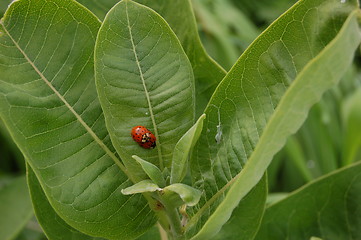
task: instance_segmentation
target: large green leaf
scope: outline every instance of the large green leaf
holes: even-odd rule
[[[242,200],[239,204],[234,210],[229,220],[216,235],[211,240],[224,240],[222,239],[231,240],[244,240],[253,239],[256,234],[258,230],[258,224],[261,220],[263,216],[264,212],[267,195],[267,178],[263,177],[259,183],[257,187],[253,188]]]
[[[32,200],[35,213],[37,219],[48,239],[55,240],[73,239],[76,240],[93,240],[99,238],[94,238],[86,235],[78,231],[67,224],[54,210],[48,201],[45,195],[35,174],[27,163],[27,180],[29,188],[30,194]]]
[[[162,171],[164,167],[170,168],[173,150],[177,142],[194,123],[194,80],[191,66],[178,40],[165,21],[157,13],[150,9],[134,2],[125,0],[120,2],[109,12],[100,29],[95,50],[95,58],[96,80],[99,97],[105,116],[106,124],[115,148],[131,172],[139,172],[139,166],[131,156],[135,154],[141,158],[159,166]],[[142,125],[152,131],[156,138],[157,146],[153,149],[145,149],[140,147],[132,138],[130,134],[131,129],[138,125]]]
[[[119,191],[131,184],[119,159],[116,155],[105,127],[104,118],[97,97],[94,78],[93,54],[96,35],[100,26],[99,21],[83,7],[70,0],[59,1],[53,0],[21,0],[13,2],[0,23],[0,114],[17,144],[35,173],[49,201],[59,215],[71,226],[90,235],[105,237],[111,239],[127,239],[139,235],[154,224],[155,218],[141,195],[125,196]]]
[[[0,239],[5,240],[15,239],[14,238],[22,229],[28,222],[33,215],[33,211],[26,183],[26,179],[22,176],[11,180],[12,181],[0,189],[0,211],[1,215],[0,220]]]
[[[358,164],[342,169],[336,171],[318,180],[314,181],[291,194],[286,198],[272,205],[266,210],[262,224],[256,238],[260,240],[267,239],[295,239],[309,239],[313,236],[323,239],[361,239],[361,213],[359,205],[361,201],[361,163]]]
[[[351,13],[358,6],[356,1],[345,2],[324,0],[304,0],[299,2],[276,21],[248,48],[218,87],[206,110],[207,118],[204,123],[204,130],[195,148],[191,167],[196,187],[204,189],[205,193],[198,206],[199,210],[193,215],[187,230],[191,232],[192,227],[203,228],[194,239],[206,239],[214,235],[229,218],[237,204],[257,183],[261,178],[275,153],[283,146],[287,137],[296,131],[304,120],[310,107],[321,98],[322,93],[337,82],[351,63],[354,51],[360,42],[360,31],[357,22],[358,11]]]
[[[138,0],[136,1],[150,7],[159,13],[167,22],[176,34],[182,45],[192,65],[195,78],[196,98],[196,117],[200,116],[203,112],[205,107],[218,84],[225,75],[225,70],[218,65],[205,51],[199,39],[197,27],[190,0],[174,0],[170,1],[158,0]]]
[[[196,116],[200,116],[219,82],[224,77],[226,72],[211,58],[209,56],[204,49],[199,38],[197,27],[190,0],[174,0],[170,1],[160,0],[137,0],[135,1],[151,8],[157,12],[165,19],[177,36],[181,43],[192,65],[195,79],[196,97]],[[102,20],[109,9],[119,1],[117,0],[77,0],[96,14]]]

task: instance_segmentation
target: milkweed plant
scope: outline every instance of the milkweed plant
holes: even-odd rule
[[[48,239],[196,239],[361,239],[361,214],[359,204],[361,200],[361,165],[354,161],[311,182],[272,205],[266,204],[268,184],[266,171],[275,155],[304,122],[311,107],[321,99],[323,93],[337,85],[355,63],[354,56],[358,53],[361,39],[359,6],[357,0],[300,0],[269,25],[244,51],[228,72],[207,54],[200,41],[192,6],[190,0],[109,0],[89,1],[59,0],[17,0],[10,4],[0,22],[0,118],[25,159],[27,184],[36,218]],[[10,204],[0,208],[10,208]]]

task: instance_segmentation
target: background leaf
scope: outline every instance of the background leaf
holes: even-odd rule
[[[75,0],[80,3],[86,7],[92,12],[101,20],[103,20],[105,17],[107,13],[115,4],[119,2],[119,0]]]
[[[203,224],[199,217],[207,218],[220,202],[226,191],[235,179],[234,177],[242,169],[243,165],[252,154],[252,164],[247,163],[228,193],[227,198],[223,201],[215,214],[210,217],[206,226],[194,239],[209,238],[218,231],[224,222],[230,217],[231,209],[237,206],[239,200],[256,184],[263,174],[274,154],[282,147],[286,138],[300,126],[312,104],[318,100],[323,92],[338,81],[352,61],[353,53],[360,41],[359,28],[356,22],[356,13],[345,25],[344,30],[340,32],[341,27],[352,10],[357,8],[357,1],[349,1],[343,4],[338,1],[304,1],[299,2],[266,30],[248,49],[241,57],[218,87],[206,110],[207,118],[204,123],[204,130],[194,152],[192,167],[195,185],[207,192],[200,203],[200,210],[191,222]],[[277,105],[290,84],[296,78],[298,83],[293,85],[286,95],[281,106]],[[221,126],[222,138],[219,144],[215,143],[215,137],[219,132],[219,125]],[[328,46],[327,45],[333,38],[338,39]],[[272,114],[277,106],[277,114]],[[264,130],[267,123],[267,130],[265,134]],[[326,73],[322,68],[329,69]],[[256,146],[258,150],[253,152]],[[323,50],[322,54],[317,56]],[[308,62],[309,66],[305,68]]]
[[[11,2],[11,0],[4,0],[0,2],[0,17],[1,19],[4,14],[8,6]]]
[[[301,239],[309,239],[313,236],[323,239],[357,239],[361,238],[361,234],[359,230],[361,226],[360,218],[361,214],[359,206],[360,201],[361,181],[361,164],[359,163],[349,167],[338,170],[306,185],[293,193],[283,200],[267,208],[262,223],[261,227],[257,235],[256,239]]]
[[[360,151],[361,147],[361,132],[360,128],[361,120],[361,89],[359,89],[345,101],[343,107],[343,121],[345,128],[344,144],[343,148],[344,158],[344,166],[352,163],[355,161],[360,159],[361,155]]]
[[[33,204],[35,214],[38,220],[48,239],[55,240],[71,239],[78,240],[88,240],[101,239],[99,238],[94,238],[86,235],[73,228],[66,223],[54,210],[48,201],[35,175],[31,168],[27,164],[27,180],[31,197]]]
[[[194,0],[192,1],[200,32],[201,39],[206,49],[212,57],[226,69],[229,70],[234,63],[248,46],[260,33],[260,32],[247,16],[243,14],[242,9],[237,9],[233,3],[229,0]]]
[[[114,145],[130,172],[137,173],[140,166],[130,157],[135,154],[143,159],[159,166],[162,171],[164,167],[170,167],[175,144],[194,123],[194,80],[191,66],[178,40],[167,24],[157,13],[146,7],[130,1],[122,1],[111,10],[104,21],[98,35],[95,53],[96,80],[99,97],[106,119],[106,124]],[[157,146],[153,149],[143,149],[131,137],[130,132],[133,126],[142,125],[149,129],[156,137]]]
[[[0,73],[0,114],[15,141],[33,169],[49,201],[59,215],[71,226],[90,235],[106,237],[110,239],[129,238],[138,236],[154,224],[156,219],[142,196],[125,196],[119,191],[131,184],[126,174],[119,169],[124,167],[116,156],[105,127],[103,115],[97,97],[94,78],[93,54],[96,35],[100,26],[98,20],[84,8],[72,1],[19,0],[13,3],[0,23]]]
[[[12,139],[12,138],[5,126],[2,120],[0,118],[0,150],[1,154],[0,161],[0,177],[2,174],[7,175],[9,171],[10,172],[15,171],[16,174],[21,174],[25,173],[25,169],[24,158],[22,154]]]
[[[8,184],[0,188],[0,210],[1,214],[0,223],[0,239],[7,240],[14,239],[25,226],[34,214],[33,211],[26,183],[26,178],[22,176],[11,180]]]

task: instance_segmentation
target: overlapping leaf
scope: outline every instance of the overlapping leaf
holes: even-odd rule
[[[354,52],[360,41],[359,27],[356,22],[356,13],[346,21],[352,10],[357,9],[357,1],[346,2],[317,0],[317,1],[304,0],[299,2],[274,23],[248,48],[218,87],[206,110],[207,118],[204,123],[204,130],[194,152],[192,166],[194,180],[199,187],[204,189],[206,193],[199,206],[199,210],[190,223],[203,226],[205,219],[209,218],[205,226],[195,239],[211,238],[229,218],[241,198],[258,182],[275,153],[282,147],[286,138],[300,126],[312,104],[318,101],[323,92],[337,82],[350,64]],[[231,189],[215,214],[211,214],[229,189]],[[242,170],[243,166],[251,156],[250,163],[245,165],[246,169]],[[293,79],[297,79],[292,87],[287,91]],[[281,97],[287,98],[279,105]],[[345,22],[344,29],[340,30]],[[240,170],[240,175],[235,178]],[[233,187],[229,188],[234,181]]]
[[[83,7],[70,0],[59,1],[53,0],[22,0],[13,2],[0,23],[0,114],[14,139],[34,171],[49,201],[62,218],[71,226],[89,234],[114,239],[125,239],[137,236],[154,224],[155,219],[142,196],[124,196],[119,190],[130,185],[129,177],[119,169],[124,167],[116,155],[105,127],[104,119],[96,94],[93,65],[93,55],[96,35],[100,26],[99,21]]]
[[[312,237],[318,237],[322,239],[361,239],[361,233],[359,230],[361,226],[361,212],[359,207],[361,187],[361,163],[346,168],[338,170],[320,179],[310,183],[281,201],[267,208],[260,230],[255,238],[260,240],[267,239],[272,240],[285,239],[309,239]]]
[[[26,183],[26,180],[24,176],[9,180],[10,182],[5,186],[0,189],[0,210],[1,214],[0,223],[0,239],[8,240],[9,239],[14,239],[22,229],[28,222],[33,215],[33,211]]]
[[[115,148],[122,158],[130,172],[139,174],[139,166],[131,156],[135,154],[145,160],[157,165],[162,171],[164,167],[170,168],[173,150],[177,142],[194,123],[194,79],[191,66],[178,40],[165,21],[153,10],[133,2],[125,0],[120,2],[109,12],[100,29],[95,50],[95,62],[97,87],[100,101],[105,114],[106,124]],[[157,146],[153,149],[144,149],[131,139],[130,130],[137,125],[145,126],[155,135]]]

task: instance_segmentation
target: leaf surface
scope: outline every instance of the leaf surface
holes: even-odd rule
[[[131,156],[135,154],[141,158],[158,166],[161,170],[171,166],[172,154],[176,143],[193,124],[194,118],[194,79],[191,66],[178,40],[165,21],[154,11],[146,7],[128,0],[120,2],[109,12],[100,29],[95,50],[95,62],[97,89],[105,116],[106,124],[114,146],[131,173],[139,173],[139,166]],[[130,134],[131,129],[138,125],[144,126],[156,136],[156,147],[152,149],[141,148],[132,138]]]
[[[14,238],[23,228],[28,222],[33,215],[33,211],[26,183],[25,177],[18,177],[13,179],[5,186],[0,189],[0,211],[1,215],[0,220],[0,239],[8,240]]]
[[[286,198],[267,208],[262,223],[261,227],[255,239],[290,239],[295,240],[300,239],[309,239],[313,236],[323,239],[361,239],[361,234],[359,230],[361,227],[361,213],[359,205],[361,198],[361,164],[357,163],[346,168],[337,170],[306,185],[300,189],[292,193]]]
[[[259,183],[258,186],[253,188],[239,203],[232,213],[232,215],[227,223],[224,224],[222,228],[212,239],[217,240],[221,240],[225,239],[230,240],[239,240],[242,235],[242,240],[253,239],[257,233],[259,225],[258,224],[262,219],[264,212],[267,195],[267,178],[263,177]]]
[[[193,206],[197,204],[201,196],[201,192],[198,190],[187,185],[179,183],[175,183],[170,185],[165,188],[164,189],[165,192],[168,191],[174,192],[175,193],[179,195],[179,196],[187,206]]]
[[[319,100],[323,92],[336,84],[351,63],[354,51],[360,42],[360,34],[357,22],[357,12],[351,13],[357,6],[357,1],[348,1],[342,4],[338,1],[304,0],[296,4],[276,21],[248,48],[218,87],[205,111],[207,118],[204,123],[204,129],[194,151],[191,167],[196,187],[204,189],[205,193],[199,204],[199,209],[190,221],[189,230],[194,225],[204,225],[203,219],[208,219],[203,228],[193,239],[207,239],[212,237],[230,217],[237,204],[260,180],[275,153],[282,147],[286,139],[300,127],[312,105]]]
[[[142,159],[135,155],[133,155],[132,158],[138,162],[142,167],[142,168],[147,175],[154,183],[159,185],[161,187],[165,187],[166,183],[165,178],[164,180],[163,175],[162,173],[158,167]]]
[[[200,40],[191,2],[190,0],[175,0],[171,1],[155,0],[138,0],[136,1],[150,7],[159,13],[167,22],[176,34],[182,45],[192,65],[195,78],[196,98],[196,117],[200,116],[203,112],[211,96],[219,83],[226,74],[225,70],[210,57],[206,52]]]
[[[188,167],[188,160],[189,154],[193,148],[199,137],[202,131],[203,125],[203,121],[205,117],[206,117],[204,113],[197,121],[182,137],[177,143],[174,150],[173,154],[171,174],[170,181],[171,184],[181,182],[186,174]]]
[[[154,224],[155,219],[143,196],[125,196],[119,191],[131,184],[124,166],[116,155],[105,127],[104,117],[98,100],[95,87],[93,57],[96,35],[100,26],[99,21],[85,8],[70,0],[59,1],[51,0],[22,0],[13,2],[0,23],[0,115],[37,177],[49,201],[59,215],[71,226],[90,235],[114,239],[126,239],[138,236]]]
[[[29,188],[31,199],[32,200],[35,213],[37,219],[48,239],[55,240],[71,239],[82,240],[94,240],[99,238],[90,237],[82,233],[68,225],[54,210],[46,197],[44,192],[41,187],[39,182],[37,179],[35,174],[27,163],[27,180]]]
[[[190,0],[174,0],[170,1],[158,0],[137,0],[135,1],[151,8],[157,12],[165,19],[179,39],[192,65],[195,79],[196,97],[196,116],[200,116],[203,112],[210,98],[218,84],[226,74],[225,70],[210,57],[206,52],[202,44],[198,35],[198,29]],[[100,1],[94,0],[77,0],[94,13],[101,19],[103,19],[112,6],[116,4],[119,0],[104,0]]]
[[[121,190],[121,191],[124,195],[128,195],[140,193],[149,192],[154,192],[162,189],[156,184],[150,180],[143,180],[139,182],[138,182],[131,186],[127,188]]]

